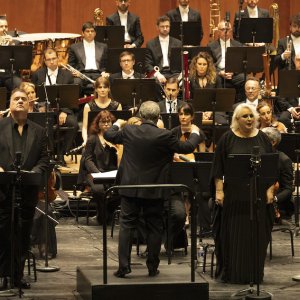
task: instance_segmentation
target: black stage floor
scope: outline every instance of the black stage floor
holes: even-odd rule
[[[76,223],[74,218],[62,218],[60,223],[56,228],[58,240],[58,254],[56,258],[48,261],[50,266],[54,265],[60,267],[60,271],[51,273],[44,273],[38,272],[37,282],[33,281],[32,274],[29,279],[32,286],[30,290],[25,290],[23,299],[67,300],[79,298],[76,288],[77,269],[85,271],[91,266],[99,272],[99,277],[96,281],[101,283],[101,276],[99,270],[102,264],[102,228],[95,225],[93,219],[90,223],[90,227],[85,225],[85,218],[79,218],[79,224]],[[279,232],[273,233],[273,258],[270,262],[269,256],[266,261],[264,282],[261,288],[273,294],[273,299],[277,300],[296,300],[300,299],[300,282],[296,282],[292,281],[292,276],[300,273],[300,237],[295,237],[295,257],[292,259],[290,248],[290,239],[288,234]],[[161,273],[154,280],[158,283],[168,281],[166,270],[170,270],[177,280],[181,282],[189,282],[189,272],[190,256],[184,256],[183,251],[178,251],[173,258],[171,268],[167,264],[167,259],[165,255],[161,254]],[[229,299],[233,293],[247,287],[244,285],[231,285],[217,282],[210,277],[210,270],[208,265],[207,272],[203,276],[203,282],[208,282],[209,286],[209,299]],[[141,282],[149,283],[145,263],[145,259],[137,256],[135,247],[133,247],[132,261],[133,265],[133,272],[128,279],[116,279],[117,281],[125,284],[134,280]],[[108,249],[109,281],[113,282],[111,274],[117,267],[117,252],[118,230],[116,226],[114,238],[108,238]],[[38,259],[38,264],[44,266],[44,261]],[[190,299],[188,294],[182,299]],[[197,272],[201,273],[201,268],[197,268]],[[18,299],[18,297],[10,297],[9,299]],[[120,298],[123,296],[120,288]],[[145,300],[141,294],[140,299]],[[196,278],[202,278],[198,274]],[[145,248],[142,246],[141,252]],[[123,297],[122,299],[132,299]]]

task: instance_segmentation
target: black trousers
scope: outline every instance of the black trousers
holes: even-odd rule
[[[160,264],[159,255],[161,246],[163,231],[163,200],[159,199],[151,199],[131,198],[122,196],[121,201],[120,227],[119,238],[119,247],[118,251],[119,259],[119,269],[130,267],[133,232],[136,228],[140,212],[143,211],[143,215],[146,227],[146,239],[148,251],[148,256],[146,264],[147,264],[148,270],[156,270]]]

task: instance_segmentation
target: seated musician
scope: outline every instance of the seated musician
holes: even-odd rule
[[[280,218],[287,218],[291,217],[294,212],[294,205],[292,201],[293,183],[293,171],[292,162],[290,158],[284,153],[276,149],[281,140],[281,133],[273,127],[267,127],[262,129],[262,130],[269,138],[272,144],[273,148],[279,155],[279,173],[278,188],[275,194],[273,203],[278,207],[280,214]]]
[[[243,45],[239,42],[233,39],[232,38],[232,31],[231,24],[222,20],[218,25],[218,39],[214,41],[209,43],[208,46],[211,49],[213,58],[218,75],[222,78],[222,86],[228,88],[232,88],[232,87],[236,89],[236,103],[245,99],[244,86],[244,74],[238,74],[230,72],[225,72],[225,55],[227,47],[242,47]],[[225,80],[225,85],[223,84]]]
[[[179,126],[173,128],[172,131],[178,139],[178,140],[185,141],[187,140],[191,133],[194,116],[194,109],[190,103],[182,103],[178,108]],[[174,161],[179,162],[186,161],[184,160],[191,161],[196,161],[193,153],[183,155],[176,153],[174,155]],[[205,152],[205,145],[204,141],[206,137],[200,128],[200,135],[202,138],[201,144],[200,142],[195,149],[196,152]],[[188,199],[185,199],[185,206],[186,218],[185,225],[189,225],[189,219],[190,203]]]
[[[69,49],[68,64],[72,67],[76,69],[72,71],[73,76],[75,77],[74,82],[82,87],[88,86],[89,82],[85,79],[81,79],[80,72],[92,80],[96,80],[100,76],[109,76],[105,72],[107,61],[107,46],[106,44],[95,41],[96,32],[94,26],[92,22],[87,22],[82,25],[82,31],[83,41],[78,43],[72,44]]]
[[[261,101],[258,105],[256,109],[259,114],[259,129],[262,129],[268,127],[272,127],[276,129],[280,132],[282,133],[286,133],[287,131],[287,129],[284,124],[276,120],[276,118],[273,114],[272,108],[271,107],[268,102],[264,101]]]
[[[36,96],[35,84],[28,82],[22,82],[19,88],[25,91],[27,95],[29,103],[29,107],[28,111],[29,113],[33,112],[37,112],[41,111],[39,109],[38,102],[37,104],[38,99]]]
[[[106,18],[106,25],[116,25],[120,26],[121,25],[125,27],[124,40],[125,41],[124,48],[137,48],[141,47],[144,41],[144,38],[141,30],[140,19],[139,17],[135,15],[128,11],[130,4],[131,0],[116,0],[117,12],[111,15]]]
[[[11,72],[10,70],[0,69],[0,86],[5,87],[6,87],[9,92],[10,92],[15,88],[16,88],[21,84],[21,80],[14,72],[13,78],[11,76]],[[6,18],[6,16],[1,16],[0,19],[0,46],[11,45],[15,45],[17,42],[13,40],[12,36],[11,36],[7,34],[8,28],[8,22]]]
[[[103,110],[122,110],[122,106],[119,102],[115,101],[111,98],[110,89],[110,84],[108,79],[104,77],[98,77],[95,82],[95,87],[94,85],[95,90],[94,92],[95,98],[90,102],[85,104],[83,114],[82,136],[83,140],[83,145],[85,145],[88,137],[87,133],[88,129],[88,112],[91,111],[99,111],[99,112]]]
[[[127,51],[123,51],[120,55],[119,58],[120,66],[122,70],[122,71],[117,73],[111,74],[109,78],[110,80],[110,84],[112,84],[114,79],[129,79],[142,78],[143,76],[142,74],[137,72],[134,70],[135,60],[135,55],[131,52]]]
[[[84,161],[84,167],[88,174],[109,171],[118,169],[119,156],[121,159],[122,151],[122,145],[114,145],[104,139],[103,135],[106,130],[112,126],[112,124],[115,120],[114,116],[107,110],[101,110],[93,121],[90,130],[90,134],[88,139],[83,157]],[[104,207],[103,206],[103,197],[105,190],[105,185],[101,184],[94,184],[92,178],[88,175],[86,179],[90,187],[97,205],[97,220],[100,225],[104,223],[102,217]],[[109,208],[112,212],[117,207],[110,203],[109,204]]]
[[[214,65],[212,57],[206,52],[201,52],[193,58],[190,64],[189,74],[191,98],[195,101],[194,96],[194,90],[197,88],[222,88],[221,78],[217,74],[216,69]],[[228,123],[225,113],[218,112],[215,116],[215,120],[217,124],[226,124]],[[212,120],[212,113],[213,112],[209,111],[203,112],[202,120],[204,121]]]
[[[153,39],[148,42],[146,46],[149,50],[146,54],[145,61],[146,73],[153,75],[161,83],[166,83],[167,78],[175,75],[173,71],[171,71],[170,64],[170,48],[181,47],[181,41],[170,36],[169,37],[170,27],[170,18],[167,16],[163,16],[158,18],[157,23],[157,28],[159,35]],[[153,67],[158,67],[160,71],[155,71]]]
[[[69,84],[74,84],[74,80],[70,71],[59,68],[58,63],[58,58],[56,50],[51,48],[49,48],[44,51],[44,59],[45,67],[40,69],[32,75],[32,82],[37,85],[46,84],[44,85]],[[66,164],[64,160],[64,153],[68,152],[72,147],[72,145],[78,130],[78,124],[77,119],[72,110],[68,108],[60,108],[59,114],[58,118],[60,126],[70,128],[70,129],[60,133],[60,137],[63,137],[63,141],[60,141],[58,157],[58,160],[64,165]]]

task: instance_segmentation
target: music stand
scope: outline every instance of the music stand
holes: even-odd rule
[[[212,111],[213,121],[213,137],[212,141],[214,146],[216,141],[215,122],[215,115],[216,111],[228,112],[232,112],[232,107],[235,101],[235,94],[236,92],[234,88],[224,88],[210,89],[206,88],[202,89],[197,87],[194,91],[193,107],[195,111]]]
[[[280,70],[279,73],[279,81],[278,79],[279,85],[279,93],[280,97],[285,98],[285,97],[296,98],[300,97],[300,70]]]
[[[260,214],[260,208],[262,204],[261,198],[264,197],[266,189],[276,182],[278,179],[278,153],[269,153],[260,155],[258,152],[258,155],[250,154],[229,154],[225,162],[224,183],[237,185],[249,186],[250,204],[249,214],[250,228],[250,246],[252,250],[252,255],[250,255],[250,287],[234,294],[231,296],[239,296],[246,293],[246,299],[256,298],[263,299],[271,299],[268,293],[260,294],[260,277],[259,268],[260,264],[259,249],[260,232],[259,223],[262,216]],[[257,283],[256,294],[253,288],[256,276]],[[256,252],[256,261],[254,261],[255,254]],[[256,265],[256,275],[254,270]],[[256,225],[256,233],[254,231]]]
[[[117,73],[122,71],[119,60],[119,57],[122,52],[127,51],[134,54],[135,58],[135,63],[134,67],[133,67],[135,71],[140,73],[143,74],[146,72],[145,67],[145,59],[146,53],[150,51],[149,49],[145,48],[118,48],[114,49],[110,49],[108,52],[107,68],[107,72],[113,74],[113,73]]]
[[[124,39],[125,31],[125,27],[123,26],[109,25],[105,26],[97,26],[95,27],[96,35],[95,40],[106,44],[108,48],[120,48],[124,47],[125,40]]]
[[[12,290],[15,286],[14,278],[15,270],[15,261],[16,249],[15,238],[18,244],[18,257],[17,257],[19,266],[21,269],[21,248],[20,243],[22,238],[18,227],[15,234],[15,225],[21,226],[19,219],[21,215],[21,209],[22,211],[21,203],[22,199],[18,195],[22,186],[40,186],[42,182],[42,178],[41,174],[24,170],[25,171],[21,170],[21,152],[16,152],[16,158],[14,163],[15,171],[8,171],[0,173],[0,185],[12,186],[11,203],[11,216],[10,245],[11,249],[10,250],[10,287]],[[21,299],[22,292],[21,281],[22,273],[17,274],[19,282],[19,296]],[[14,291],[8,291],[9,295],[15,295]]]
[[[273,37],[273,18],[242,18],[240,22],[239,35],[239,39],[241,43],[253,43],[253,45],[256,43],[272,43]]]
[[[187,45],[196,46],[200,45],[202,37],[202,27],[200,22],[198,21],[191,21],[187,22],[171,22],[170,31],[169,35],[173,37],[182,41],[182,45]]]
[[[171,70],[172,73],[180,72],[182,68],[182,58],[181,60],[182,51],[187,51],[188,53],[188,60],[190,61],[200,52],[206,52],[210,54],[212,57],[212,53],[211,48],[207,47],[194,46],[190,47],[185,47],[185,46],[181,48],[179,47],[175,47],[171,48],[170,62]]]
[[[111,88],[113,99],[119,102],[124,106],[130,107],[135,107],[142,102],[149,100],[156,101],[156,83],[155,79],[114,79]]]
[[[3,111],[6,109],[7,95],[7,89],[4,87],[0,87],[0,110]]]
[[[225,59],[225,71],[235,73],[243,73],[246,81],[247,74],[252,72],[254,73],[263,72],[263,60],[262,55],[265,51],[265,47],[228,47],[226,52]]]
[[[114,111],[110,111],[110,113],[111,113],[115,116],[116,120],[120,119],[127,120],[131,117],[132,117],[132,112],[128,110],[119,110],[121,111],[116,110]],[[91,125],[96,116],[99,114],[99,111],[89,111],[88,114],[88,127],[89,129]]]

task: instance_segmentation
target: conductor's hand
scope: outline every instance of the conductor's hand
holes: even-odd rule
[[[119,119],[115,122],[118,123],[119,127],[122,128],[127,124],[127,121],[126,121],[122,119]]]
[[[295,107],[293,107],[290,112],[292,114],[293,118],[298,119],[300,118],[300,114]]]
[[[200,131],[199,127],[194,124],[192,124],[191,127],[191,131],[193,132],[197,132],[199,135]]]
[[[68,115],[64,112],[61,112],[59,115],[59,124],[60,126],[64,124],[65,124],[67,116]]]
[[[0,168],[0,172],[4,172],[4,170],[1,166]]]
[[[266,199],[268,204],[272,203],[274,199],[274,185],[273,185],[269,187],[266,193]]]
[[[216,204],[223,206],[224,198],[224,191],[222,190],[216,190],[215,196],[215,200]]]

